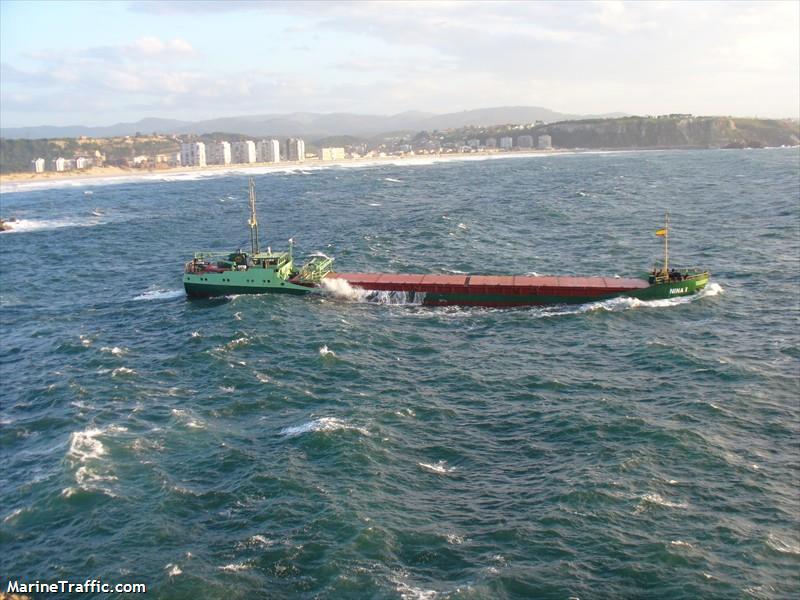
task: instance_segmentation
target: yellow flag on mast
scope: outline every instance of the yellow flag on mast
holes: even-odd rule
[[[655,232],[656,237],[657,236],[665,236],[667,232],[667,230],[665,229],[660,229]]]

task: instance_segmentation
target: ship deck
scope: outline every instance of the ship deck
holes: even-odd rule
[[[434,294],[480,295],[507,296],[547,296],[591,298],[615,295],[647,288],[650,284],[641,279],[605,277],[553,276],[504,276],[470,275],[402,274],[367,273],[343,273],[331,272],[326,277],[345,280],[352,286],[368,290],[383,291],[398,291]]]

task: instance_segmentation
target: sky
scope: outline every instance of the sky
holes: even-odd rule
[[[497,106],[539,106],[571,114],[625,113],[754,116],[770,118],[800,117],[800,1],[794,0],[771,2],[589,2],[454,2],[392,2],[192,1],[0,1],[0,127],[51,125],[107,125],[153,117],[199,120],[227,116],[300,112],[390,114],[413,110],[442,113]]]

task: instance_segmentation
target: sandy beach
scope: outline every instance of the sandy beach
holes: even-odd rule
[[[140,169],[113,167],[94,167],[89,169],[60,172],[28,173],[12,173],[0,175],[0,192],[12,192],[54,187],[98,183],[111,183],[136,179],[149,180],[175,177],[184,178],[215,176],[220,176],[231,173],[242,173],[259,174],[271,172],[306,170],[334,167],[364,167],[385,164],[418,165],[457,160],[476,160],[518,158],[570,153],[575,151],[545,150],[530,150],[532,151],[458,153],[376,157],[327,161],[316,159],[308,159],[302,162],[259,163],[245,164],[211,165],[203,167],[177,167],[162,169]]]

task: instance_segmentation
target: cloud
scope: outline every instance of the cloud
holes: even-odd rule
[[[5,116],[21,109],[23,98],[42,107],[71,107],[76,115],[95,115],[101,106],[106,121],[112,118],[108,111],[130,112],[126,119],[140,118],[143,110],[159,115],[208,117],[255,112],[334,111],[388,113],[417,109],[440,112],[505,104],[546,106],[563,112],[582,113],[622,111],[636,113],[682,112],[792,116],[800,103],[800,55],[796,25],[800,16],[797,2],[682,3],[678,2],[218,2],[129,2],[130,11],[158,15],[158,22],[185,37],[139,35],[115,45],[27,53],[26,62],[0,65],[0,106]],[[223,13],[233,24],[238,19],[264,26],[257,60],[242,60],[235,54],[204,56],[201,50],[209,40],[193,26],[215,24]],[[236,29],[220,30],[213,41],[217,48],[234,48],[242,36]]]

